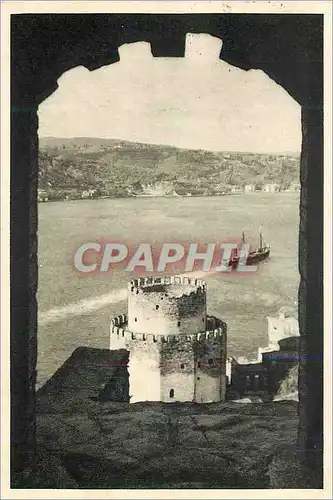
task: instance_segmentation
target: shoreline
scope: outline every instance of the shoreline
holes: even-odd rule
[[[196,194],[188,196],[189,195],[179,195],[175,196],[161,195],[144,195],[112,196],[87,197],[79,198],[61,198],[57,199],[37,200],[39,204],[40,203],[62,202],[75,201],[89,201],[107,199],[117,200],[122,199],[155,199],[159,198],[164,199],[176,199],[183,198],[181,199],[198,198],[210,198],[217,197],[219,198],[227,196],[239,196],[244,195],[248,196],[260,194],[274,195],[279,194],[299,194],[299,191],[278,191],[274,192],[258,191],[254,191],[252,192],[240,192],[208,195]]]

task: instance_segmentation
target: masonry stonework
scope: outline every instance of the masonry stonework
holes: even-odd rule
[[[130,401],[162,401],[167,402],[192,401],[202,403],[222,401],[225,399],[226,385],[226,343],[227,331],[226,324],[218,318],[206,316],[206,284],[200,280],[176,277],[169,278],[151,278],[135,280],[130,283],[128,289],[128,317],[122,314],[111,321],[110,349],[119,349],[124,348],[130,351],[129,373],[130,377]]]
[[[136,333],[150,333],[160,335],[195,333],[205,331],[206,313],[206,301],[205,284],[201,283],[197,285],[188,278],[173,277],[154,280],[149,278],[132,281],[129,286],[128,303],[128,308],[129,330]]]

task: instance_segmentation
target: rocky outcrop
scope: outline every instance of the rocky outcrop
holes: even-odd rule
[[[298,401],[298,374],[299,368],[298,364],[290,369],[286,377],[280,384],[279,390],[278,390],[277,394],[274,399],[276,401],[287,400],[291,400]]]
[[[268,467],[277,449],[284,445],[296,450],[297,426],[298,422],[297,403],[292,402],[243,404],[227,403],[212,403],[208,404],[145,402],[129,404],[124,396],[119,402],[119,391],[111,391],[107,388],[117,387],[112,382],[121,378],[128,379],[127,368],[128,352],[124,350],[114,351],[81,347],[77,349],[42,388],[37,392],[37,464],[44,455],[43,466],[38,465],[24,478],[26,487],[44,488],[51,484],[56,488],[270,488]]]
[[[297,425],[297,404],[292,402],[247,405],[230,403],[202,404],[137,403],[133,404],[88,401],[79,409],[72,411],[69,405],[60,412],[38,413],[37,432],[38,444],[45,446],[52,455],[62,453],[62,463],[68,474],[80,488],[270,488],[269,466],[277,450],[283,445],[296,449]]]

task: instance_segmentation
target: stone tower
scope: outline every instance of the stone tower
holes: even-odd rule
[[[202,403],[224,401],[226,386],[226,358],[227,328],[224,322],[212,316],[207,316],[206,297],[206,283],[200,280],[180,277],[142,279],[130,281],[128,288],[128,315],[122,315],[112,319],[110,335],[110,349],[114,350],[124,348],[131,352],[129,365],[131,402],[142,401],[162,401],[166,402],[187,401]]]

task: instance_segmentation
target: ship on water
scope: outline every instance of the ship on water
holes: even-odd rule
[[[250,251],[247,257],[246,265],[255,264],[259,262],[264,261],[268,259],[270,255],[270,245],[264,241],[261,228],[260,227],[259,236],[259,242],[255,250]],[[236,249],[234,254],[231,257],[230,262],[230,266],[235,267],[238,265],[240,258],[240,249]],[[241,246],[246,243],[244,230],[242,233]]]

